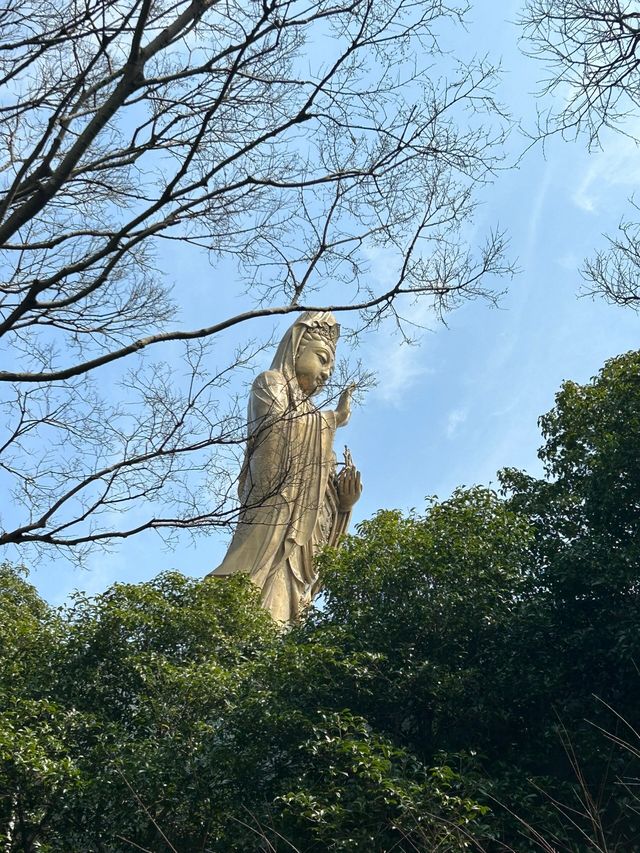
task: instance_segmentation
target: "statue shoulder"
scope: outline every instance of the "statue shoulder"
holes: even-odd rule
[[[255,386],[267,386],[282,387],[287,385],[287,381],[285,376],[280,370],[270,369],[259,373],[255,378],[253,384]]]
[[[289,389],[287,380],[283,373],[277,370],[269,370],[261,373],[255,378],[252,385],[251,396],[253,403],[259,410],[255,412],[255,416],[276,412],[285,411],[289,405]]]
[[[288,388],[288,383],[286,378],[282,372],[277,370],[267,370],[257,375],[252,384],[252,390],[260,392],[270,392],[278,396]]]

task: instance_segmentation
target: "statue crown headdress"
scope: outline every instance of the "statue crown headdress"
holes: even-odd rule
[[[318,325],[308,327],[305,336],[311,337],[322,340],[334,350],[336,347],[339,334],[339,328],[337,324],[333,325],[325,324],[318,324]]]
[[[340,327],[331,314],[327,312],[323,315],[314,317],[309,317],[305,314],[301,319],[302,324],[306,326],[304,337],[311,338],[322,341],[335,351],[340,332]]]

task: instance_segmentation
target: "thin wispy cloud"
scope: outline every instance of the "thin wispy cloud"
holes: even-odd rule
[[[375,342],[368,346],[368,364],[375,373],[378,381],[374,394],[383,404],[399,408],[410,398],[413,390],[420,378],[433,372],[433,368],[429,363],[425,343],[427,339],[423,334],[421,343],[410,344],[404,341],[401,334],[389,323],[387,335],[381,329],[376,336]],[[419,332],[421,328],[433,328],[436,323],[434,313],[430,305],[418,303],[404,313],[410,317],[414,328],[407,328],[408,333]]]
[[[446,425],[446,434],[449,439],[453,438],[461,425],[465,423],[468,417],[468,409],[464,408],[457,408],[448,413]]]
[[[597,213],[606,201],[610,191],[614,188],[618,196],[621,187],[630,190],[640,185],[640,162],[638,144],[630,137],[618,136],[608,141],[604,150],[591,155],[588,164],[577,187],[572,196],[573,203],[582,210],[588,213]],[[630,129],[632,133],[640,132],[640,127]]]
[[[540,223],[545,200],[548,191],[550,187],[553,168],[548,162],[545,167],[543,177],[535,194],[527,227],[526,248],[527,259],[530,257],[537,243]]]
[[[368,366],[376,375],[378,383],[373,396],[386,405],[398,408],[404,404],[420,377],[433,372],[428,364],[424,346],[406,342],[390,320],[375,334],[375,343],[366,343],[364,357]],[[425,341],[423,330],[434,328],[438,323],[433,307],[424,300],[416,302],[401,298],[396,300],[395,308],[400,316],[407,319],[402,323],[406,335]],[[385,289],[393,286],[397,277],[397,259],[394,253],[380,247],[368,247],[366,251],[369,261],[372,278]]]
[[[556,262],[562,269],[573,274],[581,264],[582,258],[572,251],[568,251],[557,259]]]
[[[411,346],[403,343],[395,336],[387,340],[386,344],[378,348],[374,362],[373,367],[378,379],[378,384],[374,393],[382,402],[400,408],[419,378],[433,371],[424,362],[425,355],[424,348],[420,346]]]

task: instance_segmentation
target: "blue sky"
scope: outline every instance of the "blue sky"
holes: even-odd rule
[[[354,513],[354,521],[368,517],[380,508],[423,509],[425,495],[447,496],[456,486],[495,483],[497,469],[510,465],[541,474],[536,452],[541,441],[536,419],[553,405],[554,395],[564,379],[587,381],[607,358],[638,347],[639,317],[631,311],[579,296],[581,260],[603,244],[602,232],[614,232],[627,206],[627,198],[640,188],[640,167],[635,144],[620,135],[606,139],[602,152],[588,153],[583,141],[552,140],[543,152],[539,146],[529,151],[516,168],[500,173],[494,186],[484,191],[474,224],[479,235],[497,223],[510,234],[510,254],[520,269],[496,308],[479,299],[448,314],[446,328],[431,317],[427,309],[412,308],[412,316],[428,326],[417,346],[402,345],[390,326],[368,336],[355,354],[378,374],[378,385],[354,412],[350,424],[338,433],[337,449],[347,442],[362,473],[365,492]],[[115,581],[142,581],[169,567],[200,577],[220,562],[226,546],[226,537],[216,533],[194,545],[185,537],[174,551],[166,551],[156,535],[149,533],[118,546],[109,554],[96,553],[83,571],[56,559],[32,563],[31,579],[50,602],[60,603],[76,588],[98,593]],[[505,75],[499,95],[513,113],[532,127],[537,106],[533,94],[543,67],[519,54],[514,20],[521,4],[476,3],[465,35],[459,37],[461,52],[482,43],[493,58],[502,58]],[[188,262],[176,255],[166,258],[166,268],[178,287],[181,276],[202,280],[202,304],[193,307],[193,318],[199,324],[207,301],[206,281],[213,275],[204,258]],[[258,332],[285,331],[288,320],[261,324]],[[513,161],[525,145],[523,138],[514,133],[510,151]],[[248,333],[245,328],[223,344],[226,348]],[[262,369],[268,367],[271,355],[265,354]]]

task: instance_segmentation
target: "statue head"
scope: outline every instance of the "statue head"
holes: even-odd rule
[[[321,390],[331,374],[335,359],[335,352],[340,328],[334,316],[329,312],[307,312],[296,319],[295,323],[286,332],[279,346],[271,368],[282,372],[291,381],[295,380],[305,396],[310,396]]]

